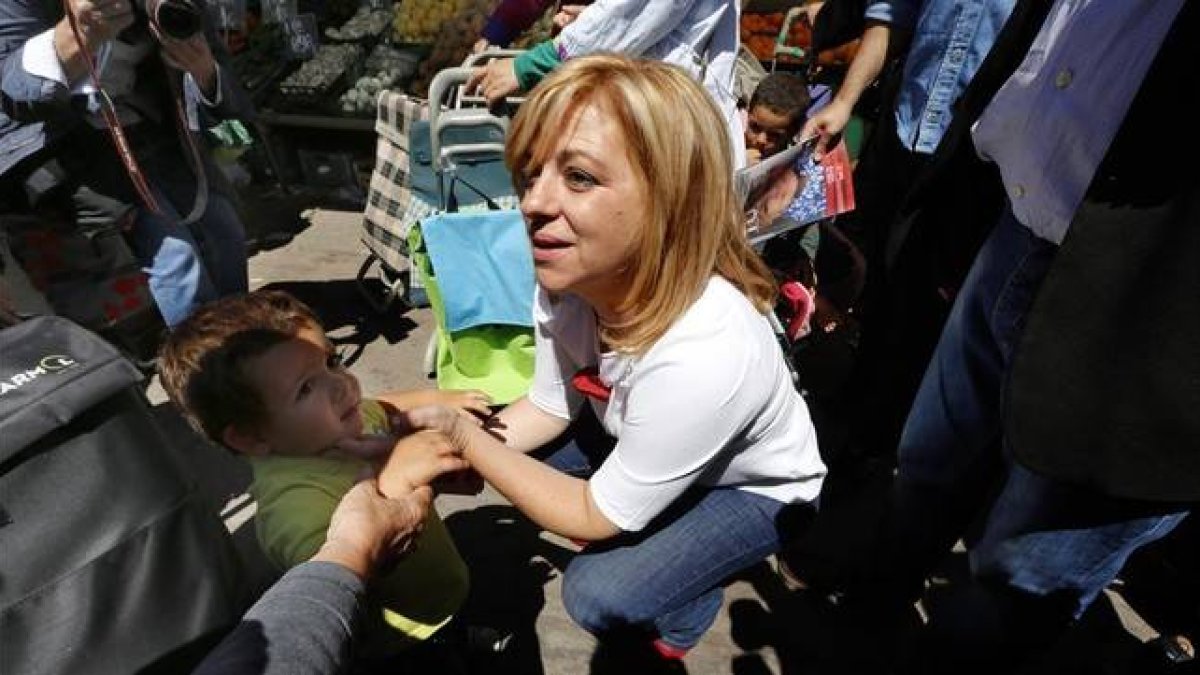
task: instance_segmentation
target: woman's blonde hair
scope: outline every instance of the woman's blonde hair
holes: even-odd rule
[[[601,327],[601,336],[611,348],[634,353],[644,352],[697,300],[711,275],[717,273],[742,291],[762,313],[770,309],[775,292],[771,274],[747,241],[742,208],[734,192],[730,138],[723,118],[709,94],[683,70],[665,63],[602,53],[568,61],[538,85],[522,105],[510,129],[505,159],[520,192],[523,176],[535,174],[557,148],[564,134],[587,106],[595,106],[614,120],[624,139],[626,153],[644,191],[647,212],[634,258],[628,262],[630,290],[624,305],[616,308],[623,322]]]

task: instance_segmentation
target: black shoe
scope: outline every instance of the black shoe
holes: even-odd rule
[[[430,638],[431,643],[448,647],[452,650],[464,653],[470,657],[500,657],[511,650],[512,642],[512,632],[499,628],[452,621]]]
[[[1135,658],[1130,671],[1142,675],[1181,675],[1195,673],[1200,673],[1200,662],[1196,657],[1196,647],[1188,637],[1183,635],[1164,635],[1144,643]]]

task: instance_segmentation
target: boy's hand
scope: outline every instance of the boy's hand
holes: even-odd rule
[[[484,96],[490,108],[501,102],[508,96],[520,91],[520,87],[516,74],[512,59],[494,59],[475,69],[469,77],[462,91]]]
[[[430,405],[418,407],[401,412],[392,419],[393,428],[413,431],[427,429],[437,430],[444,433],[453,441],[458,441],[460,446],[463,440],[459,424],[466,422],[466,418],[454,409],[443,406]],[[477,426],[483,423],[477,418],[471,418]]]
[[[566,3],[560,5],[557,11],[552,18],[553,32],[556,34],[568,25],[576,20],[582,11],[586,9],[588,5],[581,3]]]
[[[384,494],[402,493],[420,486],[427,485],[442,474],[469,468],[469,463],[462,457],[462,453],[446,434],[436,430],[426,430],[414,433],[399,440],[379,473],[380,486]]]

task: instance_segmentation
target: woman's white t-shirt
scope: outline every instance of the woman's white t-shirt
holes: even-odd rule
[[[713,276],[701,296],[642,357],[599,350],[596,321],[591,306],[573,294],[551,295],[539,286],[534,305],[536,345],[536,371],[527,398],[548,414],[569,420],[585,398],[570,384],[574,375],[586,367],[597,366],[600,379],[612,389],[609,402],[591,401],[606,431],[618,439],[614,450],[589,481],[595,504],[612,523],[626,531],[639,531],[692,485],[735,487],[788,503],[814,501],[827,471],[818,454],[815,432],[805,403],[796,391],[771,326],[743,294],[722,277]]]

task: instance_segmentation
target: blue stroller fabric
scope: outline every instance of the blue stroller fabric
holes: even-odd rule
[[[474,189],[458,187],[455,192],[460,208],[485,204],[484,195],[494,200],[514,192],[513,183],[501,157],[495,155],[477,159],[455,159],[454,177]],[[411,172],[411,190],[416,197],[429,204],[439,204],[441,198],[438,187],[439,176],[433,167],[429,125],[427,120],[413,122],[409,133]],[[504,143],[503,135],[494,127],[446,128],[442,135],[443,146],[465,145],[474,143],[493,142]]]
[[[534,294],[534,276],[531,251],[523,218],[516,209],[436,214],[423,220],[420,226],[426,249],[438,279],[445,307],[445,327],[452,333],[487,324],[532,327],[532,301]]]

